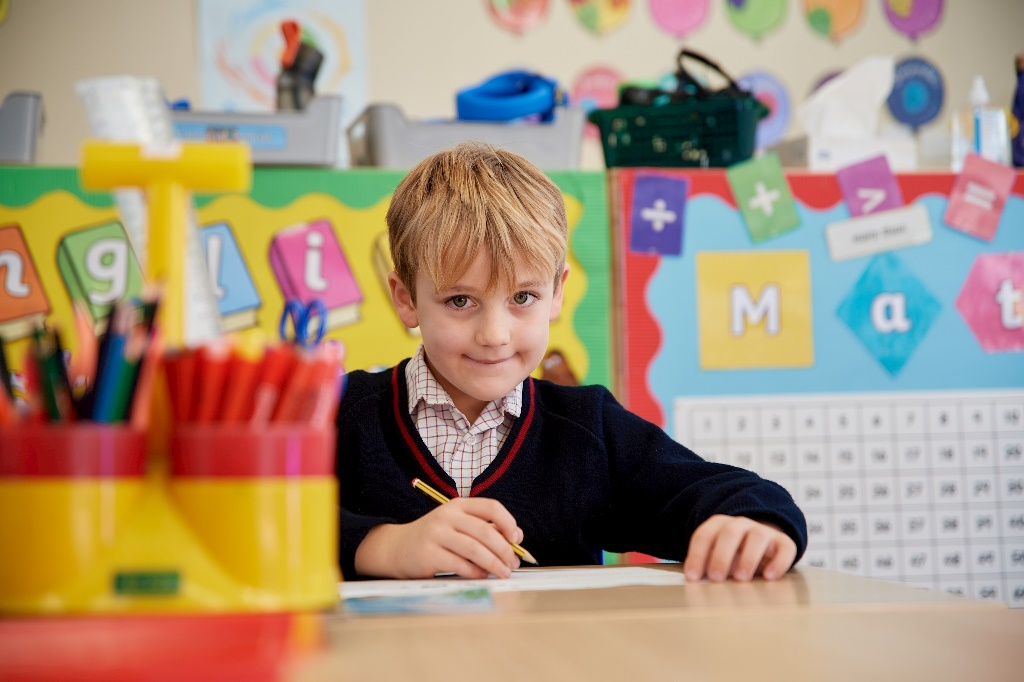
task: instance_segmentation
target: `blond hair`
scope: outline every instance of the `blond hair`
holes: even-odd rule
[[[560,190],[532,163],[512,152],[477,143],[465,143],[432,155],[416,166],[403,180],[395,191],[386,217],[391,252],[396,272],[415,300],[415,282],[418,269],[424,267],[437,292],[449,290],[466,272],[483,248],[490,256],[491,268],[488,291],[500,286],[512,291],[517,279],[515,267],[517,257],[558,282],[566,260],[568,231],[565,207]]]

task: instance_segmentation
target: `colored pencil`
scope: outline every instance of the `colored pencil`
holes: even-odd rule
[[[296,419],[306,394],[316,361],[314,355],[310,352],[301,351],[296,354],[296,360],[293,364],[271,417],[271,422],[288,422]]]
[[[262,333],[253,332],[242,335],[232,352],[220,416],[220,420],[225,423],[239,423],[249,419],[253,409],[253,395],[264,364],[264,337]]]
[[[128,371],[125,360],[125,347],[127,340],[130,311],[125,305],[117,304],[115,308],[101,347],[91,409],[91,416],[94,421],[104,423],[112,422],[115,417],[116,406],[119,399],[117,393],[120,387],[122,373]]]
[[[111,421],[121,422],[127,419],[142,359],[148,345],[147,332],[140,326],[134,326],[129,333],[125,344],[123,361],[117,379],[114,402],[111,411]]]
[[[132,395],[128,418],[133,428],[145,430],[149,427],[152,407],[154,387],[158,370],[163,356],[163,340],[158,327],[154,326],[150,333],[150,339],[141,363]]]
[[[198,352],[198,359],[196,369],[196,377],[193,383],[193,394],[192,401],[195,406],[194,419],[195,423],[210,423],[216,419],[219,409],[230,357],[230,349],[226,342],[218,342],[205,344]]]
[[[196,364],[196,352],[188,349],[180,349],[167,354],[163,364],[166,374],[172,409],[174,419],[179,422],[190,422],[190,406],[192,398]]]
[[[412,482],[413,487],[419,490],[435,501],[441,504],[445,504],[451,501],[447,497],[418,478],[414,478]],[[534,565],[539,565],[535,558],[524,548],[515,542],[510,544],[515,554],[525,561]]]
[[[19,416],[13,401],[13,395],[0,383],[0,425],[9,425],[18,421]]]
[[[269,348],[265,356],[260,378],[254,391],[253,409],[250,422],[254,424],[266,424],[270,419],[276,407],[284,385],[295,361],[294,347],[290,344],[281,344]]]
[[[6,390],[7,394],[13,398],[13,385],[10,372],[7,361],[4,340],[0,336],[0,387]]]

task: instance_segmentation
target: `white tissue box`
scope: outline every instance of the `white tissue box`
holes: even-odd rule
[[[808,141],[807,154],[807,165],[811,171],[834,171],[849,165],[883,154],[887,157],[888,163],[893,172],[911,171],[918,169],[916,141],[913,137],[875,138],[846,138],[811,136]]]

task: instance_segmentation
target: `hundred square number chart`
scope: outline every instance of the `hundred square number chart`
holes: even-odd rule
[[[789,489],[808,519],[809,542],[803,563],[1024,606],[1024,175],[975,163],[961,174],[892,175],[881,158],[828,175],[786,173],[768,156],[724,170],[616,169],[609,174],[617,294],[614,327],[624,331],[616,367],[617,391],[625,405],[704,457],[753,470]]]
[[[688,434],[687,443],[704,457],[752,470],[787,487],[807,516],[809,543],[803,563],[1024,606],[1024,391],[813,395],[796,397],[679,399],[675,403],[675,432]]]

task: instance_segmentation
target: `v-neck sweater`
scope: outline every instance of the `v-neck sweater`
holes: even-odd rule
[[[668,436],[663,429],[628,411],[602,386],[566,386],[527,377],[522,391],[522,408],[495,460],[475,479],[470,495],[498,499],[525,532],[522,543],[543,566],[601,564],[602,552],[640,552],[669,560],[683,561],[692,532],[714,514],[743,516],[776,525],[796,542],[799,559],[806,547],[806,519],[786,489],[752,472],[725,464],[708,462]],[[339,563],[345,580],[358,578],[354,564],[356,550],[369,531],[381,523],[408,523],[433,510],[438,504],[411,486],[418,477],[453,499],[458,494],[453,481],[427,449],[409,414],[405,369],[408,360],[380,373],[350,372],[338,413],[337,473],[340,503]]]

